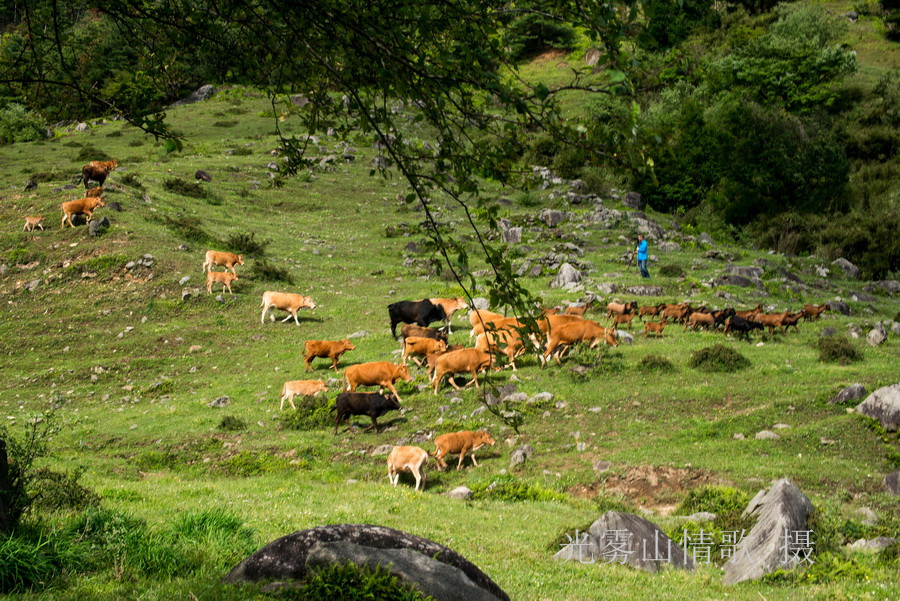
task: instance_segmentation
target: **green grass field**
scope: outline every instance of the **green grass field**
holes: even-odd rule
[[[457,284],[404,261],[430,258],[405,249],[424,238],[421,213],[396,198],[408,190],[397,174],[370,177],[371,139],[352,138],[357,160],[344,164],[338,140],[323,136],[314,156],[337,155],[332,171],[281,179],[267,175],[276,143],[266,98],[237,87],[219,93],[211,100],[169,111],[170,122],[187,137],[184,151],[171,154],[135,129],[114,121],[44,142],[0,147],[0,263],[9,267],[0,280],[0,418],[15,433],[34,415],[54,408],[62,429],[52,442],[51,468],[83,471],[80,482],[101,496],[103,508],[127,512],[162,530],[186,513],[221,508],[244,522],[256,547],[295,530],[331,523],[374,523],[399,528],[453,547],[484,570],[515,599],[792,599],[888,599],[900,597],[896,561],[840,549],[857,538],[900,535],[899,504],[883,490],[882,476],[898,467],[898,439],[828,400],[844,386],[860,381],[869,390],[897,382],[898,339],[872,349],[863,340],[872,323],[897,317],[900,303],[879,293],[873,302],[851,302],[853,317],[827,312],[819,322],[801,323],[799,334],[754,337],[754,344],[670,325],[660,341],[641,337],[616,349],[573,351],[561,367],[540,368],[534,356],[520,361],[518,389],[527,393],[552,392],[553,402],[525,408],[520,436],[481,407],[475,391],[434,396],[421,369],[412,384],[399,383],[406,411],[385,416],[381,432],[282,429],[278,400],[283,380],[336,376],[320,359],[314,376],[304,374],[302,347],[307,339],[337,339],[366,330],[341,365],[400,358],[389,333],[386,305],[397,300],[462,294]],[[616,506],[645,514],[671,534],[681,528],[673,513],[691,489],[708,485],[730,486],[749,495],[786,475],[810,495],[830,533],[821,562],[797,576],[726,588],[713,565],[690,573],[645,574],[617,566],[559,564],[551,559],[560,540]],[[743,266],[766,258],[765,289],[704,286],[725,267],[723,261],[705,258],[706,247],[679,239],[682,251],[655,253],[652,284],[664,286],[665,296],[639,300],[789,309],[861,291],[863,283],[833,279],[802,297],[786,290],[774,267],[785,267],[814,285],[816,260],[717,245]],[[501,214],[525,226],[523,258],[539,258],[569,240],[586,249],[587,291],[602,283],[640,284],[638,272],[620,260],[636,230],[627,218],[610,228],[584,222],[591,208],[538,194],[540,205],[501,204]],[[155,575],[107,568],[65,575],[50,588],[14,598],[238,599],[263,594],[220,585],[217,580],[244,555],[234,552],[209,559],[198,572]],[[406,477],[396,489],[388,486],[384,457],[371,457],[372,449],[420,434],[488,427],[498,444],[479,454],[479,467],[441,473],[429,469],[426,492],[415,493]],[[52,192],[76,175],[92,148],[121,161],[106,201],[120,203],[124,211],[97,210],[113,222],[108,233],[93,239],[84,227],[60,229],[59,202],[78,197],[78,190]],[[251,233],[266,244],[265,258],[288,271],[293,284],[253,276],[259,253],[239,268],[234,298],[219,302],[205,292],[201,268],[207,248],[229,251],[228,236]],[[319,308],[301,313],[301,324],[260,322],[260,296],[267,289],[312,295]],[[849,365],[819,363],[816,342],[824,326],[844,335],[852,322],[864,335],[853,342],[865,358]],[[510,500],[486,495],[469,502],[452,501],[441,494],[463,484],[480,491],[506,471],[530,486],[536,500]],[[740,351],[752,366],[735,374],[703,373],[689,367],[690,353],[718,342]],[[204,199],[167,191],[166,180],[192,181],[197,168],[213,175]],[[527,221],[545,206],[573,212],[556,237]],[[552,272],[522,282],[549,305],[580,298],[548,287]],[[468,233],[460,210],[435,197],[440,219],[460,237]],[[521,469],[509,471],[510,452],[526,442],[537,452]],[[650,353],[668,358],[675,370],[645,373],[640,367]],[[22,233],[22,216],[43,213],[45,232]],[[245,421],[244,430],[223,431],[217,428],[226,414]],[[687,273],[683,279],[658,276],[659,265],[678,265]],[[778,440],[754,440],[755,433],[785,423]],[[451,341],[468,344],[468,326],[458,318]],[[871,507],[880,518],[876,526],[863,526],[859,508]],[[59,512],[31,517],[62,525],[72,516]],[[489,386],[508,382],[511,371],[488,375]],[[34,192],[21,191],[35,173],[42,180]],[[201,288],[201,295],[182,301],[182,288]],[[207,406],[223,394],[231,398],[224,409]],[[151,253],[153,266],[125,267]],[[609,471],[595,473],[595,461],[611,461]],[[651,213],[669,231],[669,219]],[[604,297],[632,300],[622,292]]]

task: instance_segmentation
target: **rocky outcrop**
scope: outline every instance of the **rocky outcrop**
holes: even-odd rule
[[[858,412],[878,420],[887,431],[896,431],[900,425],[900,383],[884,387],[875,391],[854,409]]]

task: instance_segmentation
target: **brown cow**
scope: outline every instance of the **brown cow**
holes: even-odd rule
[[[442,471],[448,467],[443,458],[449,453],[459,454],[459,460],[457,470],[461,469],[464,458],[467,453],[471,456],[473,464],[477,468],[477,463],[474,452],[486,445],[493,446],[495,441],[486,430],[478,430],[477,432],[469,431],[462,431],[444,434],[434,439],[436,450],[428,454],[435,457],[438,468]]]
[[[447,342],[448,338],[447,333],[433,328],[420,326],[416,324],[404,324],[401,328],[401,338],[403,339],[414,336],[419,337],[430,338]]]
[[[754,308],[749,310],[739,311],[735,311],[735,316],[740,317],[744,319],[751,320],[758,314],[762,312],[763,309],[761,304],[759,304]]]
[[[101,186],[103,186],[111,170],[101,167],[97,167],[89,164],[83,166],[82,171],[81,179],[84,183],[85,189],[88,189],[90,185],[89,181],[95,181]]]
[[[797,325],[801,318],[805,317],[805,312],[806,311],[802,310],[798,312],[793,314],[787,314],[782,320],[781,324],[783,328],[783,333],[787,334],[786,333],[789,327],[792,327],[796,330],[794,331],[800,333]]]
[[[412,378],[406,366],[383,361],[358,364],[349,366],[344,373],[344,378],[348,392],[355,392],[358,386],[378,386],[382,388],[387,387],[394,395],[401,404],[402,400],[396,390],[395,382],[401,379],[411,383]]]
[[[98,197],[103,196],[104,190],[103,186],[99,186],[86,190],[85,197]]]
[[[539,328],[542,334],[546,335],[550,331],[564,324],[584,321],[584,318],[576,315],[548,315],[538,319],[537,322]]]
[[[803,311],[807,320],[818,320],[821,314],[830,308],[827,303],[820,305],[805,304]]]
[[[446,375],[450,375],[449,380],[454,389],[460,390],[452,376],[461,373],[471,373],[473,377],[472,381],[465,385],[467,387],[474,382],[476,389],[480,387],[477,378],[477,372],[489,369],[492,363],[492,358],[490,354],[474,348],[465,348],[459,350],[448,352],[437,357],[434,362],[434,375],[432,379],[434,394],[438,394],[442,379]]]
[[[115,159],[111,161],[90,161],[89,165],[96,168],[104,169],[108,171],[112,171],[118,167],[118,161],[119,160]]]
[[[97,208],[106,206],[103,197],[97,197],[93,198],[85,198],[64,202],[60,205],[63,212],[61,227],[64,227],[67,222],[71,227],[75,227],[71,220],[72,216],[79,213],[86,214],[88,223],[92,218],[93,211]]]
[[[44,228],[42,223],[44,218],[42,214],[37,216],[24,216],[25,222],[23,229],[23,231],[34,231],[38,227],[44,232]]]
[[[628,314],[614,315],[612,325],[614,327],[620,324],[625,323],[628,325],[628,329],[631,330],[632,321],[637,314],[635,313],[626,313]]]
[[[408,472],[412,473],[416,481],[415,490],[424,489],[425,476],[424,467],[426,465],[429,455],[425,450],[414,446],[395,446],[389,455],[387,461],[389,480],[393,486],[397,486],[400,472]]]
[[[692,311],[691,306],[687,303],[680,303],[678,304],[667,304],[661,313],[662,317],[679,323],[683,323]]]
[[[646,338],[649,332],[655,333],[657,338],[661,336],[664,329],[668,323],[664,316],[659,322],[648,321],[644,323],[644,338]]]
[[[297,311],[303,307],[314,309],[317,307],[310,297],[303,296],[298,294],[265,291],[262,300],[262,305],[263,309],[261,317],[261,323],[263,323],[267,312],[271,309],[285,310],[292,314],[281,321],[283,322],[288,321],[292,315],[296,324],[300,325],[297,316]],[[275,320],[274,310],[270,316],[272,322]]]
[[[486,331],[495,331],[515,329],[524,327],[524,324],[514,317],[505,317],[486,322],[486,328],[480,323],[474,326],[472,331],[475,333],[476,337]]]
[[[469,306],[462,297],[457,297],[455,298],[433,298],[429,299],[434,305],[442,307],[446,315],[446,325],[448,334],[452,334],[451,325],[451,319],[453,314],[457,311],[463,309],[467,309]]]
[[[564,314],[569,315],[576,315],[582,317],[593,307],[595,301],[596,300],[592,299],[584,304],[580,306],[571,306],[566,308]]]
[[[416,357],[425,357],[431,354],[446,352],[447,346],[446,342],[430,338],[410,336],[404,339],[402,358],[403,365],[405,365],[409,356],[414,355],[413,360],[420,368],[422,364]]]
[[[206,286],[209,294],[211,295],[213,283],[217,282],[223,284],[223,292],[227,289],[230,294],[234,296],[231,287],[231,283],[239,279],[236,274],[225,272],[215,272],[211,271],[207,273]]]
[[[306,365],[307,371],[313,372],[312,362],[314,358],[330,358],[332,361],[332,369],[336,372],[338,371],[337,367],[341,357],[344,353],[355,349],[355,346],[346,338],[340,341],[310,340],[305,343],[305,357],[304,361]]]
[[[288,381],[284,382],[282,390],[281,402],[279,410],[282,410],[286,399],[290,404],[291,408],[297,410],[293,400],[295,396],[313,396],[321,392],[327,392],[327,388],[325,382],[321,380],[301,380],[299,381]]]
[[[696,312],[692,312],[685,321],[684,332],[690,327],[692,331],[696,331],[698,326],[703,326],[709,329],[714,328],[716,320],[715,314],[710,313]]]
[[[643,320],[643,316],[650,316],[651,320],[656,316],[658,316],[666,307],[666,303],[661,303],[655,306],[641,306],[639,310],[639,319]]]
[[[482,351],[497,355],[502,352],[506,357],[513,370],[516,371],[515,358],[525,352],[526,349],[520,332],[516,330],[506,329],[493,332],[488,331],[478,335],[476,338],[475,348]]]
[[[614,328],[607,329],[598,323],[590,320],[581,320],[581,321],[564,324],[556,328],[551,328],[547,335],[548,339],[546,351],[541,357],[543,367],[551,355],[555,355],[557,363],[561,365],[561,358],[569,346],[582,342],[590,342],[590,348],[596,347],[601,341],[605,341],[612,346],[618,346],[617,334]]]
[[[470,338],[476,336],[475,328],[478,327],[483,331],[484,325],[499,319],[505,319],[504,315],[486,310],[480,310],[476,309],[469,312],[469,321],[473,329],[470,334]]]
[[[783,319],[790,313],[786,311],[785,313],[765,314],[757,314],[753,320],[761,324],[769,330],[770,335],[774,335],[775,329],[781,327]]]
[[[205,261],[202,267],[202,271],[212,270],[213,265],[220,265],[225,266],[226,270],[231,269],[232,273],[236,273],[235,265],[244,265],[243,256],[227,252],[221,252],[210,250],[206,252]]]
[[[630,313],[634,312],[638,310],[638,306],[636,301],[632,301],[627,303],[619,303],[611,302],[607,304],[608,313],[607,314],[607,319],[611,318],[614,315]]]

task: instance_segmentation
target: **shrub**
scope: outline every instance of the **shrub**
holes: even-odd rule
[[[655,355],[651,354],[644,357],[638,364],[638,370],[646,373],[655,372],[670,372],[675,371],[675,366],[666,358],[660,355]]]
[[[144,145],[145,141],[141,138],[130,141],[127,146],[134,147],[139,147]]]
[[[252,278],[268,281],[275,281],[284,282],[289,284],[293,284],[293,277],[287,268],[277,265],[265,259],[261,259],[254,262],[250,270],[250,274]]]
[[[3,468],[0,473],[0,534],[13,531],[21,517],[29,508],[35,499],[34,486],[40,475],[40,471],[35,465],[36,461],[48,453],[48,445],[53,435],[58,431],[53,414],[47,414],[42,417],[29,420],[22,435],[13,437],[4,425],[0,425],[0,464]]]
[[[140,180],[138,174],[132,173],[127,173],[118,179],[118,183],[131,187],[143,190],[144,186]]]
[[[69,473],[58,472],[45,468],[38,470],[35,477],[34,496],[33,506],[48,510],[82,510],[100,505],[100,497],[90,489],[78,483],[82,471],[77,471]]]
[[[854,346],[848,338],[836,336],[820,337],[817,343],[820,362],[835,362],[843,365],[862,360],[864,355]]]
[[[248,147],[240,147],[233,149],[232,156],[248,156],[253,154],[252,148]]]
[[[526,161],[531,165],[550,166],[559,151],[559,143],[549,135],[543,134],[534,138],[531,142],[525,156]]]
[[[721,344],[717,344],[712,346],[701,349],[692,354],[689,364],[692,367],[701,371],[712,372],[730,373],[745,369],[750,366],[750,361],[736,351]]]
[[[50,170],[52,171],[36,172],[32,173],[30,177],[37,183],[46,182],[67,180],[69,177],[68,173],[61,171]]]
[[[243,419],[230,415],[224,415],[218,426],[218,430],[229,431],[238,431],[246,429],[247,425]]]
[[[238,121],[228,120],[224,120],[220,121],[217,121],[212,124],[213,127],[228,128],[234,127],[234,126],[238,125]]]
[[[108,161],[113,159],[106,153],[89,144],[87,144],[82,146],[81,150],[76,157],[76,161],[83,161],[87,162],[92,161]]]
[[[547,488],[535,483],[530,483],[519,479],[511,475],[501,475],[489,483],[483,482],[473,486],[473,499],[489,499],[515,502],[520,501],[535,501],[568,502],[568,496],[555,490]]]
[[[114,130],[104,135],[109,138],[121,137],[123,134],[121,130]]]
[[[331,411],[333,402],[324,397],[306,396],[302,397],[295,397],[294,400],[297,410],[287,412],[281,415],[279,419],[282,428],[293,430],[317,430],[326,429],[334,423],[334,415]]]
[[[251,255],[261,255],[265,253],[265,249],[271,241],[269,240],[263,241],[255,239],[255,232],[250,232],[249,234],[243,233],[234,233],[229,235],[225,242],[227,246],[237,253],[243,253]]]
[[[44,123],[37,117],[20,104],[12,103],[0,110],[0,144],[6,144],[42,140],[47,137]]]
[[[735,488],[723,486],[703,486],[691,490],[676,510],[675,515],[688,515],[702,511],[716,514],[718,523],[730,526],[736,524],[750,500],[750,496],[745,492]]]
[[[203,187],[198,183],[191,183],[178,178],[165,180],[163,186],[167,191],[184,196],[192,198],[204,199],[209,196],[208,190]]]
[[[549,49],[570,49],[574,47],[575,39],[575,31],[570,24],[537,13],[527,13],[512,20],[507,27],[505,41],[514,60],[518,60],[529,57]]]
[[[661,276],[670,277],[683,277],[686,275],[684,270],[680,266],[672,264],[667,264],[659,267],[658,272]]]

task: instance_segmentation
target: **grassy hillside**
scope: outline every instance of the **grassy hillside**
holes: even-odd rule
[[[896,318],[900,304],[877,289],[869,302],[849,300],[864,284],[816,273],[823,261],[700,243],[695,233],[650,213],[683,250],[663,253],[653,243],[652,284],[664,286],[664,296],[637,300],[787,309],[843,297],[855,313],[848,318],[832,312],[788,335],[756,337],[753,344],[670,326],[662,340],[643,339],[611,349],[574,351],[561,366],[541,370],[533,356],[523,360],[515,384],[524,393],[552,392],[553,402],[519,407],[525,418],[519,435],[481,408],[475,392],[433,395],[421,370],[412,384],[400,383],[405,411],[382,419],[387,428],[376,434],[356,428],[333,435],[329,423],[310,430],[283,429],[277,400],[283,380],[305,378],[301,349],[306,339],[337,339],[365,330],[341,365],[398,358],[398,344],[389,337],[386,305],[396,300],[457,295],[462,290],[423,265],[430,255],[407,246],[422,246],[421,213],[396,198],[407,190],[398,177],[369,176],[374,151],[368,138],[349,139],[356,160],[344,164],[339,141],[324,136],[312,155],[337,157],[327,172],[282,179],[269,166],[276,143],[265,98],[239,88],[219,92],[212,100],[171,110],[169,119],[188,139],[183,152],[171,154],[136,130],[113,121],[43,142],[0,147],[0,263],[8,267],[0,279],[0,357],[0,416],[17,433],[34,415],[54,408],[62,429],[53,440],[52,468],[82,471],[81,482],[101,496],[103,508],[126,512],[161,530],[188,513],[221,508],[254,531],[250,548],[296,530],[328,523],[367,522],[396,527],[449,545],[477,564],[515,599],[684,598],[788,599],[807,598],[898,598],[895,561],[841,551],[843,542],[900,532],[900,511],[880,482],[898,464],[898,439],[828,400],[845,385],[860,381],[870,390],[896,382],[897,337],[876,348],[852,339],[864,360],[846,365],[818,361],[819,331],[829,326],[843,336],[852,322],[865,334],[874,322]],[[731,487],[749,496],[782,475],[796,482],[818,507],[821,561],[802,575],[735,587],[721,586],[718,568],[651,576],[620,567],[559,564],[551,559],[561,540],[612,507],[645,513],[672,534],[683,527],[673,514],[690,491],[709,484]],[[587,292],[610,283],[622,288],[642,283],[636,269],[621,262],[637,228],[616,198],[603,198],[603,206],[624,212],[608,226],[588,219],[596,207],[566,201],[567,185],[536,193],[497,192],[502,215],[525,228],[522,244],[509,249],[521,261],[583,249]],[[247,598],[250,594],[217,584],[219,577],[243,556],[246,547],[212,556],[194,572],[101,568],[85,574],[68,574],[50,589],[20,598]],[[475,426],[489,428],[498,444],[479,454],[480,467],[429,475],[425,493],[388,486],[383,457],[370,454],[379,445]],[[99,152],[120,159],[106,199],[124,210],[99,209],[113,224],[107,233],[92,239],[84,227],[60,229],[58,203],[78,196],[78,189],[57,191]],[[247,251],[234,298],[202,294],[182,300],[182,289],[202,288],[204,250],[238,250],[225,241],[240,233],[266,243],[264,253]],[[260,322],[260,295],[267,289],[312,295],[319,308],[302,313],[301,324]],[[737,374],[702,373],[687,365],[693,351],[720,342],[748,357],[752,367]],[[722,273],[726,261],[706,256],[718,249],[742,266],[764,261],[763,289],[706,285]],[[550,289],[551,270],[522,282],[548,305],[577,301],[582,294]],[[174,179],[192,183],[196,169],[209,171],[214,181],[201,184],[203,199],[172,192]],[[552,231],[534,218],[544,206],[571,212],[567,221]],[[438,214],[460,237],[468,234],[461,212],[447,203]],[[509,454],[525,442],[537,452],[522,468],[509,470]],[[441,494],[463,484],[482,493],[472,502],[454,502]],[[22,233],[22,215],[45,214],[47,232]],[[264,259],[285,270],[294,283],[273,280],[255,267]],[[641,369],[650,353],[668,359],[674,370],[649,372]],[[778,440],[754,440],[755,433],[785,423]],[[243,420],[244,430],[220,430],[224,415]],[[73,513],[36,514],[63,528]],[[860,507],[874,509],[878,525],[863,526]],[[451,341],[467,344],[467,328],[458,320]],[[684,277],[660,276],[660,265],[680,266]],[[491,385],[510,382],[511,371],[489,375]],[[313,377],[334,378],[321,359]],[[38,173],[38,189],[23,193],[25,181]],[[799,276],[802,286],[785,281],[781,268]],[[207,405],[221,395],[231,399],[224,409]],[[611,461],[609,471],[594,471],[597,461]],[[150,253],[152,264],[127,267]],[[604,300],[636,298],[621,291]],[[511,484],[484,491],[494,481]]]

